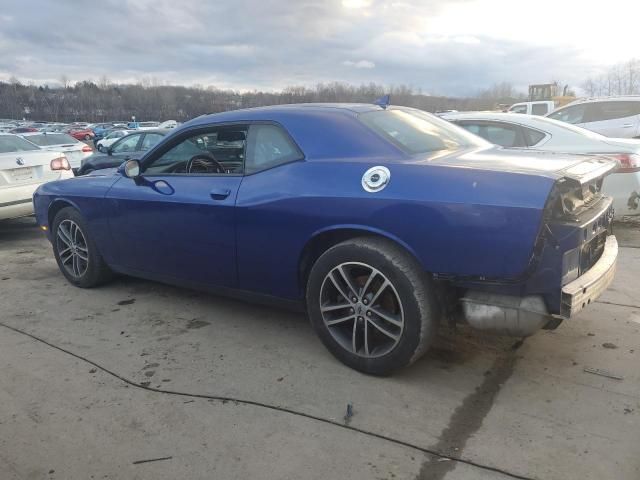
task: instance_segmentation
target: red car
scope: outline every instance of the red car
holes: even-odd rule
[[[88,141],[92,140],[95,135],[91,129],[82,127],[78,127],[76,128],[72,128],[68,129],[66,133],[67,133],[78,140],[84,141]]]

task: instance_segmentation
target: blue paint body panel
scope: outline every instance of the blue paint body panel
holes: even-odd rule
[[[545,205],[562,169],[581,161],[575,157],[559,158],[548,155],[508,151],[484,145],[443,155],[408,155],[357,120],[358,114],[381,109],[373,105],[312,105],[266,107],[198,117],[175,130],[141,158],[142,166],[175,137],[189,131],[222,124],[271,122],[283,126],[305,155],[303,159],[249,175],[160,175],[145,177],[141,185],[109,169],[96,174],[42,185],[33,197],[39,225],[49,225],[51,212],[64,201],[81,211],[104,258],[115,270],[184,285],[236,289],[291,300],[302,300],[304,287],[300,280],[301,261],[306,247],[318,237],[332,231],[355,230],[387,237],[407,249],[425,269],[460,286],[473,286],[503,293],[544,295],[552,312],[557,310],[563,251],[575,247],[575,239],[564,242],[561,250],[545,248],[532,271],[533,252],[541,231]],[[363,172],[375,165],[385,165],[391,172],[391,180],[384,190],[370,194],[361,187]],[[230,193],[224,200],[214,200],[209,193],[222,189]]]

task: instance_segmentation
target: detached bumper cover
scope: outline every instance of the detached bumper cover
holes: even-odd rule
[[[562,288],[560,316],[564,318],[569,318],[575,315],[603,293],[609,286],[612,282],[614,278],[618,253],[618,244],[615,236],[611,235],[607,237],[603,252],[599,260],[584,274],[566,285]]]

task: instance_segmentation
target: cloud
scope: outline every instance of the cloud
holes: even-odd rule
[[[192,0],[101,0],[99,12],[87,17],[84,1],[52,2],[48,0],[4,0],[0,22],[0,79],[15,75],[24,81],[54,82],[64,75],[72,81],[107,77],[114,82],[132,82],[153,78],[160,83],[213,85],[222,88],[275,90],[290,85],[311,85],[338,80],[353,83],[405,84],[438,94],[469,95],[495,82],[508,81],[521,86],[557,79],[576,86],[600,67],[592,52],[582,46],[594,44],[590,37],[598,37],[598,52],[625,44],[616,30],[593,36],[595,25],[591,19],[587,30],[579,20],[585,9],[577,6],[570,22],[545,24],[527,21],[522,29],[520,11],[508,0],[297,0],[222,0],[214,2]],[[610,0],[612,19],[604,11],[597,14],[602,26],[617,25],[614,5],[624,0]],[[580,5],[576,0],[566,0],[570,4]],[[551,24],[557,33],[548,32]]]
[[[375,68],[375,63],[372,62],[367,60],[363,60],[357,61],[346,60],[341,63],[345,66],[361,69],[370,69]]]

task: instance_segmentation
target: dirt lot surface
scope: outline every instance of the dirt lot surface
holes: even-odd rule
[[[640,479],[640,228],[618,229],[621,248],[617,276],[613,287],[592,307],[554,331],[545,331],[523,341],[482,336],[464,329],[443,330],[435,348],[419,362],[389,378],[368,377],[346,368],[327,353],[301,315],[125,277],[99,289],[83,290],[70,286],[58,271],[49,245],[30,219],[0,223],[0,479],[337,479],[489,479],[636,480]],[[348,404],[352,405],[352,416],[346,416]]]

